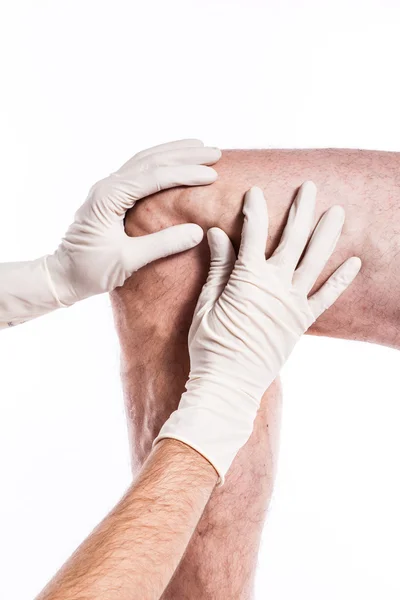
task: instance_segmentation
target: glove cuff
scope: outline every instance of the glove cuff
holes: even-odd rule
[[[173,412],[161,429],[159,434],[155,440],[154,445],[162,439],[169,438],[177,439],[190,446],[202,455],[213,465],[219,476],[219,485],[223,484],[226,474],[238,451],[247,441],[252,433],[254,421],[258,410],[259,402],[240,391],[210,382],[192,382],[188,381],[188,390],[182,396],[178,409]]]

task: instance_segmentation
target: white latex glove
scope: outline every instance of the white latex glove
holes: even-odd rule
[[[360,258],[348,258],[316,293],[308,297],[310,291],[332,253],[341,233],[344,220],[344,210],[339,206],[334,206],[325,213],[316,227],[304,257],[298,265],[314,223],[316,188],[312,182],[306,182],[301,188],[291,208],[287,224],[278,247],[271,257],[266,261],[265,253],[268,230],[268,216],[266,202],[260,188],[252,188],[245,196],[243,212],[245,217],[239,254],[237,260],[230,240],[222,230],[215,228],[209,230],[208,237],[211,254],[211,264],[208,278],[199,298],[189,334],[190,376],[178,408],[164,424],[155,443],[164,438],[175,438],[192,447],[204,456],[217,470],[221,483],[235,456],[251,435],[254,421],[263,394],[277,376],[299,338],[326,309],[331,306],[357,275],[361,265]]]
[[[197,224],[181,224],[150,235],[134,238],[127,236],[124,230],[124,219],[126,211],[134,206],[135,202],[163,189],[179,186],[192,186],[210,184],[218,178],[215,170],[205,165],[212,165],[220,159],[221,151],[215,148],[206,148],[201,141],[188,139],[160,145],[138,153],[113,174],[95,184],[91,189],[87,199],[75,215],[75,220],[69,228],[55,253],[32,261],[0,264],[0,327],[11,326],[42,315],[60,307],[66,307],[90,296],[110,291],[119,286],[134,272],[146,264],[162,257],[189,249],[198,244],[204,235],[202,229]]]

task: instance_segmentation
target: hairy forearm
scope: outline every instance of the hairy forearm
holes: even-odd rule
[[[115,508],[83,543],[36,600],[154,600],[159,598],[177,568],[217,481],[216,471],[207,461],[192,449],[174,440],[164,440],[155,447],[146,462],[138,478]]]
[[[346,222],[337,249],[319,279],[315,288],[319,287],[347,256],[359,255],[363,262],[362,271],[356,281],[337,303],[321,317],[311,329],[310,333],[370,341],[400,347],[398,299],[400,288],[400,160],[400,153],[348,150],[226,150],[216,168],[219,175],[218,181],[210,187],[169,190],[156,195],[135,207],[126,217],[126,230],[133,235],[154,231],[175,223],[191,221],[198,222],[205,230],[215,225],[224,229],[238,246],[240,234],[243,194],[252,184],[261,187],[267,198],[270,216],[270,236],[267,253],[276,245],[294,193],[303,181],[311,178],[318,186],[317,218],[331,205],[340,204],[346,209]],[[206,243],[202,252],[207,256]]]

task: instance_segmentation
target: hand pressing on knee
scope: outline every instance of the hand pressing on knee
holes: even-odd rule
[[[145,150],[134,156],[117,171],[94,185],[91,189],[87,199],[77,212],[60,245],[54,253],[32,261],[0,264],[0,328],[18,324],[62,307],[67,307],[92,295],[108,292],[121,285],[136,271],[150,262],[169,255],[184,251],[197,245],[203,237],[202,229],[196,224],[182,224],[153,234],[132,239],[124,232],[124,220],[126,212],[138,201],[161,190],[178,186],[198,186],[213,183],[217,178],[217,173],[208,166],[218,161],[222,153],[216,148],[205,148],[200,140],[181,140]]]
[[[166,438],[173,438],[189,445],[205,457],[215,468],[222,484],[225,475],[238,451],[249,439],[262,396],[279,372],[299,338],[324,311],[331,306],[356,277],[361,265],[360,258],[353,257],[344,262],[320,289],[310,297],[309,293],[332,253],[340,236],[344,220],[344,210],[336,205],[323,214],[307,246],[314,222],[316,189],[312,182],[305,182],[290,209],[289,217],[279,245],[270,258],[266,259],[265,255],[268,232],[268,215],[265,200],[260,188],[253,188],[246,194],[243,211],[245,217],[238,259],[228,237],[221,229],[213,228],[208,231],[211,260],[209,275],[198,301],[189,335],[190,375],[178,408],[165,423],[154,443]]]

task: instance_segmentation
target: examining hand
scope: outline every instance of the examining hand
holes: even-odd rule
[[[138,153],[117,171],[93,186],[86,201],[76,213],[74,222],[69,228],[55,253],[33,261],[0,264],[0,327],[16,324],[49,312],[57,308],[67,306],[93,295],[110,291],[119,286],[135,271],[150,262],[165,256],[186,250],[198,244],[204,235],[202,229],[197,224],[182,224],[145,236],[134,238],[127,236],[124,230],[124,218],[127,210],[140,200],[163,189],[179,186],[192,186],[210,184],[216,180],[217,172],[208,166],[220,160],[221,152],[215,148],[205,148],[200,140],[182,140],[161,145]]]
[[[86,201],[76,213],[74,222],[69,228],[55,254],[47,258],[47,264],[61,304],[68,305],[92,295],[110,291],[119,286],[135,271],[150,262],[165,256],[186,250],[198,244],[203,236],[202,228],[194,224],[182,224],[145,236],[134,238],[127,236],[124,229],[124,214],[138,201],[161,190],[178,186],[191,186],[209,184],[217,179],[216,171],[204,165],[215,164],[222,154],[217,148],[205,148],[199,140],[183,140],[162,145],[141,152],[128,161],[117,171],[93,186]]]
[[[211,254],[211,265],[207,281],[200,295],[189,334],[190,376],[178,408],[163,426],[156,441],[165,438],[175,438],[193,447],[213,464],[222,481],[237,452],[250,437],[262,396],[279,372],[299,338],[322,313],[331,306],[357,275],[361,265],[360,259],[355,257],[348,259],[315,294],[307,296],[332,253],[340,236],[344,220],[344,210],[336,205],[325,213],[315,229],[303,258],[301,258],[314,222],[316,189],[311,181],[302,185],[292,206],[279,246],[270,258],[266,260],[265,251],[268,232],[268,216],[266,202],[260,188],[252,188],[245,196],[243,212],[245,217],[239,254],[237,260],[230,240],[222,230],[215,228],[209,230],[208,237]]]

